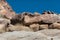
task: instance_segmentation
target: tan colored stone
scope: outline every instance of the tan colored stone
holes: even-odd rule
[[[34,12],[35,17],[36,16],[40,16],[41,14],[37,12]]]
[[[9,19],[1,18],[0,19],[0,24],[8,24],[6,23],[10,24],[11,23]]]
[[[0,14],[4,15],[8,18],[11,19],[13,15],[14,17],[15,13],[12,9],[10,5],[5,1],[7,0],[0,0]]]
[[[60,29],[60,23],[54,23],[50,25],[50,28],[55,29]]]
[[[40,16],[36,16],[32,17],[27,15],[27,16],[24,17],[24,22],[27,24],[36,23],[41,21],[41,20]]]
[[[31,24],[30,27],[33,31],[38,31],[39,29],[39,24]]]
[[[6,28],[5,24],[0,24],[0,33],[6,32]]]
[[[42,17],[41,18],[42,22],[47,23],[53,23],[58,22],[59,19],[57,14],[44,14],[40,16]]]
[[[10,23],[10,20],[4,18],[0,18],[0,33],[7,32],[7,29]]]
[[[21,25],[22,24],[18,24],[16,25],[10,25],[10,28],[9,26],[8,31],[32,31],[29,27]]]
[[[9,32],[1,34],[0,35],[0,40],[50,40],[50,37],[47,36],[42,33],[38,32],[33,32],[21,31],[16,31],[12,32]]]
[[[39,29],[48,29],[48,24],[41,24],[39,27]]]

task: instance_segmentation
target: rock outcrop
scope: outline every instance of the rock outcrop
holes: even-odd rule
[[[3,27],[7,28],[7,30],[8,32],[13,31],[24,31],[22,30],[27,31],[35,31],[33,32],[39,31],[45,29],[60,29],[60,18],[59,14],[57,15],[58,14],[54,14],[51,12],[44,12],[44,14],[39,14],[37,13],[33,14],[26,12],[25,14],[25,12],[21,14],[17,14],[10,19],[6,18],[3,14],[0,18],[0,24],[4,24],[5,26]],[[2,25],[1,28],[3,28]],[[17,26],[17,24],[18,24],[18,25]]]
[[[52,28],[57,29],[60,29],[58,24],[60,24],[60,16],[56,14],[49,11],[48,12],[44,12],[44,14],[39,14],[37,13],[33,14],[26,12],[25,14],[25,12],[21,14],[17,14],[16,16],[12,17],[13,18],[9,20],[11,20],[11,24],[14,25],[18,24],[17,23],[21,24],[25,26],[27,26],[32,29],[34,30],[32,31],[35,31],[43,29],[54,29]],[[56,25],[54,24],[57,23]],[[51,26],[54,25],[53,27]],[[57,26],[58,26],[59,27],[57,27]],[[55,28],[55,27],[56,27],[56,28]]]
[[[5,0],[0,0],[0,40],[60,40],[60,14],[55,14],[55,13],[50,11],[46,11],[41,14],[37,12],[36,12],[33,14],[34,13],[24,12],[20,14],[15,14],[15,13],[8,4]]]

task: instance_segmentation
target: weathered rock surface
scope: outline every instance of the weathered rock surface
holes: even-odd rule
[[[11,25],[8,27],[8,31],[34,31],[28,27],[21,24],[17,24],[15,25]]]
[[[51,12],[47,12],[49,13],[41,14],[41,15],[37,13],[33,14],[25,13],[19,14],[14,17],[11,19],[13,24],[13,22],[21,22],[25,24],[25,25],[29,25],[35,23],[47,23],[47,24],[51,23],[60,22],[60,16],[56,14],[52,14]]]
[[[14,32],[4,33],[0,35],[0,39],[7,40],[50,40],[50,38],[48,38],[44,35],[41,33],[29,32],[22,31],[20,32],[16,31],[18,32]]]
[[[20,13],[18,16],[18,14],[14,16],[13,16],[11,20],[11,24],[16,25],[14,24],[21,23],[23,21],[23,17]]]
[[[16,14],[16,15],[11,18],[13,19],[0,18],[0,22],[1,24],[5,24],[5,25],[7,29],[7,30],[11,31],[15,31],[26,30],[27,32],[27,30],[31,31],[31,30],[35,31],[39,31],[40,29],[44,30],[42,29],[54,29],[52,28],[56,29],[60,29],[60,24],[57,22],[60,22],[60,18],[59,15],[55,14],[53,14],[50,12],[45,12],[45,14],[40,14],[40,15],[37,13],[34,14],[28,13]],[[16,24],[20,24],[18,25],[16,27]],[[7,27],[7,25],[8,25],[8,26]],[[10,27],[10,25],[11,25],[11,26]],[[22,26],[21,27],[21,25],[22,25]]]
[[[0,34],[0,40],[60,40],[60,30],[54,29],[47,29],[49,30],[44,30],[36,32],[32,32],[20,31],[8,32]]]
[[[39,13],[31,14],[31,13],[27,13],[25,12],[26,13],[19,14],[13,17],[12,16],[11,23],[13,25],[17,24],[18,23],[24,25],[24,26],[28,26],[28,28],[30,28],[33,29],[35,32],[36,30],[40,30],[40,29],[53,29],[54,28],[54,29],[59,29],[59,24],[56,24],[56,27],[54,23],[57,23],[60,22],[60,16],[56,14],[53,13],[54,13],[49,11],[48,12],[44,12],[44,14],[38,14]],[[38,23],[39,25],[37,25]],[[34,25],[35,24],[35,25]],[[37,25],[37,26],[36,25]],[[54,26],[53,25],[54,25]],[[53,26],[53,27],[52,26]],[[58,27],[57,26],[58,26]]]
[[[5,32],[6,32],[9,24],[10,24],[10,20],[4,18],[0,18],[0,33]]]
[[[39,24],[39,29],[48,29],[49,28],[47,24],[41,24],[40,26]]]
[[[39,24],[33,24],[29,26],[31,27],[30,28],[34,31],[38,31],[39,29]]]
[[[15,14],[15,13],[9,5],[5,0],[0,0],[0,7],[1,11],[0,9],[0,14],[4,15],[8,18],[11,19]]]
[[[37,31],[40,32],[47,36],[52,37],[59,36],[60,34],[60,30],[56,29],[44,29],[46,30]]]
[[[0,24],[10,24],[12,22],[8,19],[4,18],[0,18]]]
[[[36,12],[33,14],[28,12],[24,12],[21,14],[15,14],[15,13],[8,4],[5,0],[0,0],[0,9],[1,7],[0,12],[0,40],[60,40],[60,14],[55,14],[54,12],[48,11],[43,12],[43,14],[38,14],[40,13]],[[41,31],[41,29],[42,29],[42,30]]]
[[[60,23],[54,23],[49,26],[51,29],[60,29]]]
[[[41,20],[40,16],[36,16],[32,17],[30,16],[26,16],[24,17],[24,21],[26,24],[35,23],[42,21]]]
[[[58,18],[59,20],[58,15],[54,14],[44,14],[40,16],[42,17],[41,18],[44,23],[53,23],[58,22]]]

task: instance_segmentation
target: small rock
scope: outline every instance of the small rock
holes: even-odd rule
[[[48,24],[41,24],[39,27],[39,29],[48,29]]]
[[[31,24],[30,27],[33,31],[38,31],[39,29],[39,24]]]

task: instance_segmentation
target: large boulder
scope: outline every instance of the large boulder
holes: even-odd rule
[[[27,24],[37,23],[41,22],[41,17],[39,16],[30,16],[26,15],[24,18],[24,23]]]
[[[41,14],[41,19],[43,23],[53,23],[58,22],[58,18],[59,19],[57,14],[43,14],[42,16]]]
[[[27,15],[32,15],[29,13],[23,12],[25,13],[19,14],[18,14],[12,17],[11,22],[11,24],[23,23],[24,23],[24,17]]]
[[[34,15],[30,13],[21,13],[23,14],[18,14],[13,17],[12,16],[11,23],[11,24],[22,23],[26,25],[29,25],[33,23],[37,23],[41,21],[40,15],[36,13]]]
[[[0,33],[5,32],[6,32],[8,27],[9,27],[10,21],[10,20],[4,18],[0,18]]]
[[[10,18],[11,22],[12,25],[13,23],[13,25],[17,23],[20,23],[22,21],[23,17],[21,14],[16,14],[18,15],[13,16],[11,20]]]
[[[11,22],[9,19],[1,18],[0,19],[0,24],[10,24]]]
[[[51,30],[52,29],[60,29],[60,23],[54,23],[49,26]]]
[[[7,28],[5,24],[0,24],[0,33],[2,33],[7,32]]]

